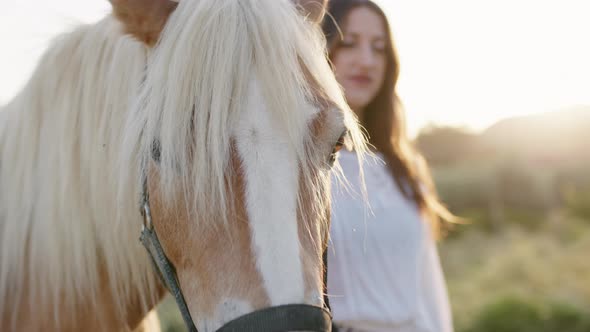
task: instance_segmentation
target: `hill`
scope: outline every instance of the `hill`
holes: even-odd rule
[[[422,131],[417,138],[415,143],[429,161],[434,164],[445,164],[461,162],[469,160],[483,160],[512,158],[528,163],[561,166],[577,164],[590,164],[590,106],[577,106],[569,109],[553,112],[504,119],[491,126],[480,134],[471,133],[461,128],[443,127],[431,127]]]
[[[496,153],[507,154],[526,161],[564,165],[582,161],[590,162],[590,106],[578,106],[570,109],[542,114],[518,117],[502,120],[485,130],[479,137],[479,144],[483,147],[492,148]]]

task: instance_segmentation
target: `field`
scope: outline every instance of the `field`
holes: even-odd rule
[[[524,161],[516,162],[512,159],[486,161],[478,160],[436,167],[434,173],[441,197],[454,212],[470,221],[469,225],[456,225],[439,247],[451,300],[456,332],[527,332],[531,331],[554,332],[590,332],[590,185],[586,168],[578,165],[553,167]]]
[[[493,331],[489,329],[469,329],[475,325],[481,325],[484,315],[491,315],[490,310],[505,310],[506,314],[499,318],[507,320],[503,331],[535,331],[536,324],[542,324],[552,319],[554,307],[567,307],[576,313],[572,320],[582,316],[587,322],[583,330],[560,328],[554,332],[581,331],[590,331],[590,313],[586,312],[590,306],[590,261],[587,256],[590,251],[590,231],[584,221],[568,220],[566,226],[549,225],[534,231],[528,231],[516,226],[510,227],[493,236],[481,231],[468,231],[459,238],[447,242],[441,245],[440,252],[446,275],[457,331]],[[518,323],[528,319],[521,310],[532,310],[538,312],[539,317],[530,322],[529,329],[524,330]]]

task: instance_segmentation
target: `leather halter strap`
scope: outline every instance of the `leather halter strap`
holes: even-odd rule
[[[327,309],[315,306],[302,304],[291,304],[262,309],[246,315],[236,318],[223,326],[216,332],[249,332],[272,331],[331,331],[331,314]]]
[[[154,267],[162,282],[168,290],[173,296],[177,304],[186,326],[190,332],[198,332],[194,324],[187,305],[182,293],[176,274],[176,271],[173,265],[166,256],[151,222],[151,215],[149,205],[149,198],[147,197],[141,211],[144,219],[144,223],[141,231],[140,240],[148,252]],[[142,195],[147,196],[147,191]]]
[[[332,332],[332,318],[326,290],[327,286],[327,248],[323,254],[324,272],[323,276],[324,282],[324,307],[302,304],[292,304],[272,307],[259,310],[239,317],[223,325],[217,332],[254,332],[267,331],[271,332],[298,331]],[[152,222],[149,200],[149,193],[147,183],[147,170],[142,176],[142,188],[140,209],[143,219],[140,241],[144,245],[161,280],[168,290],[174,297],[189,332],[199,332],[196,328],[185,300],[173,265],[166,256],[158,238]]]

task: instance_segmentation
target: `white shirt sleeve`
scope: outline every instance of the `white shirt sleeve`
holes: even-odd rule
[[[424,251],[424,264],[422,274],[422,308],[425,321],[429,322],[431,331],[448,332],[453,332],[453,326],[449,300],[443,273],[435,241],[432,237],[429,232],[427,232]]]

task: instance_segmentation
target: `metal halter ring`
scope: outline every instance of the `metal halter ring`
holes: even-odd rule
[[[143,202],[141,213],[143,217],[143,221],[142,228],[145,228],[152,231],[153,227],[151,213],[149,203],[147,200]]]

